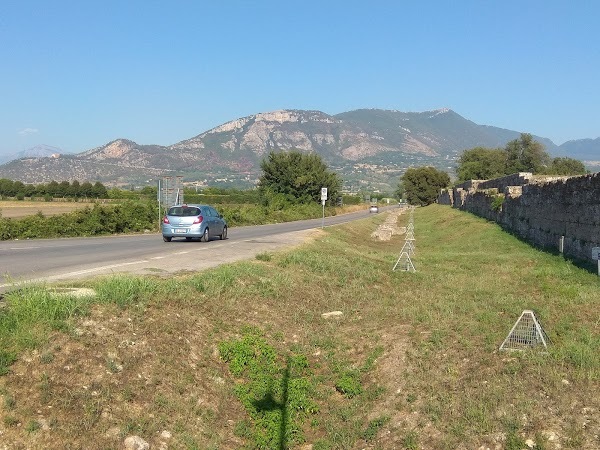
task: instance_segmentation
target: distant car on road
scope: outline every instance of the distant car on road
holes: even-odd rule
[[[176,238],[180,237],[190,241],[195,238],[208,242],[213,237],[218,236],[222,239],[227,239],[227,224],[222,215],[213,207],[208,205],[185,204],[171,206],[162,220],[162,233],[164,242],[171,242],[172,238]]]
[[[379,211],[379,209],[377,205],[371,205],[369,209],[369,212],[372,213],[378,213]]]

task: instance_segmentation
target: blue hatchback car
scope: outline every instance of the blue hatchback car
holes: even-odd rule
[[[216,209],[208,205],[186,204],[171,206],[162,220],[162,233],[164,242],[171,242],[172,238],[184,238],[189,241],[195,238],[208,242],[213,237],[218,236],[222,239],[227,239],[227,224],[222,215],[218,213]]]

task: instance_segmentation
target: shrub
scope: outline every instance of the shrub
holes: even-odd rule
[[[252,428],[247,421],[236,428],[237,432],[254,441],[254,448],[289,448],[290,444],[303,442],[301,423],[305,413],[314,413],[318,408],[311,398],[313,388],[310,382],[307,357],[300,355],[292,355],[287,358],[287,363],[284,367],[274,348],[269,345],[258,329],[247,327],[241,339],[219,343],[219,351],[222,359],[228,363],[231,373],[237,378],[241,378],[245,380],[235,386],[235,393],[253,420]],[[289,418],[283,433],[282,424],[286,417]]]
[[[490,204],[491,209],[497,212],[501,211],[502,207],[504,203],[505,199],[504,195],[496,195],[492,201],[491,206]]]
[[[362,393],[363,389],[360,380],[360,375],[358,371],[347,371],[339,378],[334,387],[347,398],[352,398]]]
[[[141,202],[127,201],[121,204],[113,205],[103,205],[95,204],[92,208],[88,207],[69,213],[50,217],[46,217],[40,212],[34,215],[25,217],[21,219],[4,219],[0,217],[0,240],[34,238],[45,238],[75,236],[88,236],[129,232],[139,232],[149,229],[157,229],[156,221],[157,213],[156,206],[149,202]]]

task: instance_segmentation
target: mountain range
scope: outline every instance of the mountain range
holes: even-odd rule
[[[453,173],[458,157],[463,150],[479,146],[491,148],[504,147],[508,141],[519,138],[520,132],[475,123],[448,109],[419,112],[408,112],[374,109],[362,109],[331,115],[319,111],[285,110],[262,113],[234,120],[169,146],[141,145],[126,139],[118,139],[96,148],[76,154],[63,154],[54,147],[39,146],[0,166],[0,177],[35,184],[58,180],[100,181],[108,185],[128,185],[143,186],[165,176],[182,176],[184,182],[213,185],[217,184],[244,187],[252,186],[260,175],[260,162],[269,152],[293,149],[319,154],[332,170],[339,172],[349,190],[367,189],[387,191],[394,188],[407,167],[429,165]],[[600,138],[570,141],[558,146],[546,138],[534,136],[552,156],[567,156],[585,161],[590,166],[600,165]]]
[[[60,148],[51,146],[49,145],[41,144],[33,147],[16,153],[5,155],[0,155],[0,165],[10,161],[19,159],[24,158],[29,158],[56,157],[64,152]]]

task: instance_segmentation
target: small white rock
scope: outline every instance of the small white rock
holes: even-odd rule
[[[160,435],[162,439],[169,439],[173,436],[172,435],[169,431],[165,430],[163,430]]]
[[[549,441],[554,441],[558,439],[558,437],[556,433],[554,431],[550,430],[544,430],[543,432],[542,430],[542,435]]]
[[[344,314],[340,311],[333,311],[331,312],[323,313],[322,316],[324,318],[334,317],[338,316],[342,316]]]
[[[125,439],[124,444],[126,450],[148,450],[150,447],[149,443],[144,440],[138,436],[130,436]]]

